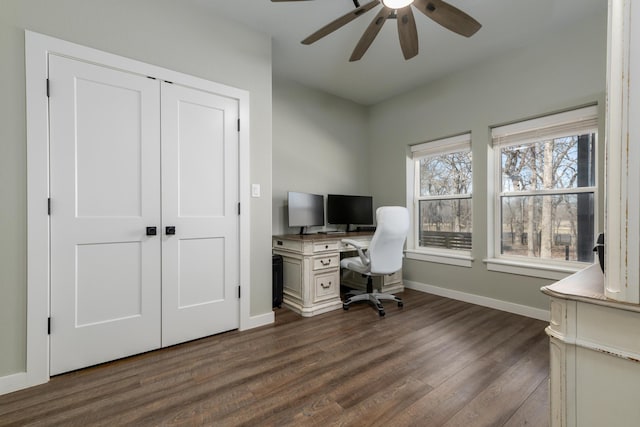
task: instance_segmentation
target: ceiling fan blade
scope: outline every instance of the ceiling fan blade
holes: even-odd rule
[[[383,6],[376,16],[371,22],[363,34],[353,51],[349,61],[352,62],[360,60],[368,49],[384,24],[389,16],[393,13],[393,9]]]
[[[401,47],[405,60],[411,59],[418,54],[418,36],[414,16],[410,5],[397,10],[397,19],[398,33]]]
[[[413,4],[424,14],[442,26],[450,30],[466,37],[470,37],[474,34],[481,28],[481,24],[469,15],[453,6],[441,0],[415,0]]]
[[[377,6],[381,2],[378,0],[374,0],[366,4],[357,8],[333,21],[323,27],[303,40],[301,44],[311,44],[345,25],[366,12]]]

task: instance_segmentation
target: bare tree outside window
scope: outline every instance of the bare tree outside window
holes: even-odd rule
[[[419,208],[419,246],[461,250],[471,250],[472,214],[471,196],[472,192],[472,155],[469,147],[462,151],[430,155],[417,160],[417,170],[419,174],[418,198]]]
[[[500,154],[501,176],[500,210],[501,218],[501,254],[508,255],[533,257],[542,259],[593,262],[594,217],[595,167],[595,132],[509,145],[501,148]]]

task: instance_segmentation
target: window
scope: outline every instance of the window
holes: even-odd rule
[[[410,239],[410,249],[419,252],[448,252],[452,254],[465,254],[469,258],[472,242],[472,159],[470,133],[412,146],[408,173],[413,180],[409,197],[413,216],[412,239]]]
[[[567,264],[579,262],[593,262],[593,252],[595,228],[595,203],[596,189],[595,170],[597,123],[597,109],[593,106],[554,115],[493,128],[492,139],[495,154],[496,176],[495,224],[494,249],[497,258],[518,259],[544,264]]]

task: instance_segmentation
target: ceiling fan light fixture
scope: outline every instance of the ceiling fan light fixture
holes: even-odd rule
[[[366,4],[360,5],[358,0],[353,0],[356,8],[332,21],[300,42],[306,45],[311,44],[344,26],[382,3],[384,6],[372,20],[355,47],[349,60],[351,62],[360,60],[381,29],[384,23],[389,19],[395,19],[397,23],[397,30],[401,48],[405,60],[409,60],[418,54],[418,36],[412,6],[432,20],[449,30],[462,36],[469,37],[476,33],[481,27],[480,23],[464,12],[449,4],[444,0],[368,0]],[[302,0],[270,0],[275,2],[294,1]]]
[[[405,7],[408,6],[413,3],[413,0],[382,0],[382,3],[387,7],[391,9],[400,9]]]

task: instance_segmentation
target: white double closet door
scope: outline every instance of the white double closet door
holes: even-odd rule
[[[238,100],[74,59],[49,55],[50,99],[50,185],[51,303],[50,374],[56,374],[237,328],[239,321],[238,114]]]

